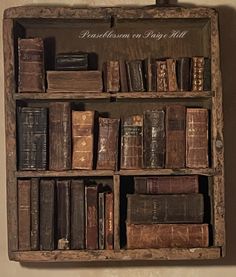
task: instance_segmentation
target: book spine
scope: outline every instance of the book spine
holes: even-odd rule
[[[118,143],[119,129],[120,119],[99,118],[99,127],[98,148],[97,169],[101,169],[114,170],[117,168],[118,148]]]
[[[121,92],[128,92],[128,83],[127,74],[126,65],[124,60],[120,60],[119,62],[120,76],[120,84]]]
[[[107,61],[105,64],[104,74],[105,76],[105,88],[107,92],[118,92],[120,89],[120,76],[119,61]]]
[[[127,72],[128,80],[129,91],[132,92],[141,92],[145,91],[144,80],[144,75],[142,61],[140,60],[136,60],[132,61],[126,61]]]
[[[160,248],[188,248],[209,247],[209,228],[207,224],[163,224],[145,225],[127,224],[127,249],[131,249]]]
[[[177,81],[176,68],[176,60],[172,59],[167,59],[167,64],[168,80],[168,89],[170,92],[174,92],[178,91]]]
[[[152,92],[153,90],[152,86],[153,78],[152,65],[152,61],[150,57],[146,59],[145,60],[145,71],[146,87],[148,92]]]
[[[30,237],[31,239],[30,230],[31,232],[30,214],[30,210],[31,202],[30,204],[31,185],[31,181],[29,180],[18,180],[18,186],[17,184],[18,192],[18,236],[19,242],[18,240],[19,245],[18,246],[19,250],[30,250],[31,248]]]
[[[209,58],[205,58],[204,61],[204,91],[211,91],[211,59]]]
[[[168,87],[168,75],[167,62],[165,61],[156,61],[156,65],[157,69],[156,73],[157,75],[157,92],[167,92],[169,88]]]
[[[164,110],[156,110],[152,111],[148,111],[144,112],[144,124],[143,122],[144,127],[143,148],[143,162],[144,168],[163,168],[165,164],[165,152],[166,148],[165,141],[165,114]]]
[[[186,138],[186,108],[181,105],[175,105],[166,107],[166,168],[185,168],[185,154],[186,150],[185,146]]]
[[[59,54],[56,56],[55,69],[56,70],[67,70],[71,71],[80,70],[88,70],[88,55],[87,53],[83,53],[77,54],[69,53],[67,54]]]
[[[31,250],[39,250],[39,178],[32,178],[31,181]]]
[[[104,192],[100,192],[99,194],[98,205],[99,206],[98,211],[99,231],[99,249],[102,250],[105,248],[105,194]]]
[[[204,57],[193,57],[192,60],[192,91],[198,92],[199,91],[203,91],[204,87]]]
[[[81,180],[72,180],[71,185],[71,249],[75,250],[76,249],[84,249],[85,247],[85,201],[84,182]]]
[[[94,129],[94,121],[95,113],[92,111],[72,111],[72,138],[73,142],[72,163],[72,169],[85,169],[92,170],[93,166],[93,153],[94,137],[93,133]]]
[[[111,250],[113,249],[114,235],[114,220],[113,201],[113,193],[106,193],[105,196],[105,208],[106,206],[105,213],[105,240],[106,238],[105,245],[106,249]]]
[[[199,108],[187,108],[186,131],[186,166],[189,168],[206,168],[209,166],[208,155],[208,110]]]
[[[71,169],[71,114],[70,103],[62,102],[49,103],[49,134],[50,132],[49,141],[49,170],[56,170],[58,171]]]
[[[186,58],[181,58],[177,60],[177,79],[178,87],[179,91],[189,91],[191,87],[191,58],[190,58],[184,57]]]

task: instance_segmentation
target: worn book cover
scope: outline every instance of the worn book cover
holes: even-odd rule
[[[113,193],[111,192],[105,194],[105,248],[109,250],[112,250],[114,247],[114,200]]]
[[[39,206],[39,178],[32,178],[31,181],[31,210],[30,208],[31,216],[31,250],[39,250],[39,213],[40,215]]]
[[[177,76],[178,90],[181,91],[190,91],[191,89],[191,80],[192,76],[191,71],[191,58],[187,57],[182,57],[184,58],[179,58],[177,61]]]
[[[103,71],[104,83],[105,91],[108,92],[119,92],[120,88],[120,76],[119,61],[113,60],[109,60],[111,61],[106,61],[104,64]]]
[[[168,81],[168,89],[170,92],[174,92],[178,91],[177,79],[176,66],[176,60],[174,59],[168,59],[166,60],[167,64]]]
[[[128,78],[128,87],[130,92],[141,92],[145,91],[144,73],[143,68],[143,64],[142,60],[135,60],[131,61],[126,61],[127,74]]]
[[[69,71],[77,71],[75,70],[81,71],[88,70],[88,53],[80,52],[77,53],[73,52],[71,53],[59,53],[56,55],[55,68],[56,71],[60,70]]]
[[[162,60],[158,60],[157,62],[156,60],[156,69],[157,79],[156,77],[157,83],[157,92],[167,92],[169,88],[168,83],[168,74],[167,61]]]
[[[205,62],[204,57],[193,57],[192,60],[192,91],[198,92],[199,91],[203,91],[204,87],[204,66]]]

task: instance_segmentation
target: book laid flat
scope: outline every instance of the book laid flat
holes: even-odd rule
[[[19,170],[45,170],[47,167],[47,142],[48,130],[47,115],[48,113],[47,108],[37,107],[18,107],[18,129],[17,127],[18,134],[18,166]]]
[[[192,91],[203,91],[204,87],[204,57],[193,57],[192,60]]]
[[[39,178],[32,178],[31,181],[31,250],[39,250],[39,207]]]
[[[160,60],[162,61],[156,61],[156,66],[157,70],[156,72],[157,76],[156,81],[157,79],[157,92],[167,92],[169,88],[168,85],[168,74],[167,63],[166,59],[165,61]]]
[[[181,105],[175,105],[171,106],[167,106],[166,109],[166,164],[166,168],[183,168],[185,167],[186,137],[186,108]]]
[[[203,223],[204,209],[204,198],[202,194],[193,194],[159,195],[144,195],[139,194],[135,195],[127,195],[127,223],[140,224],[167,223]]]
[[[145,225],[127,224],[127,249],[164,248],[188,248],[209,247],[209,226],[206,224],[155,224]]]
[[[119,63],[118,59],[117,61],[113,60],[109,60],[111,61],[106,61],[104,64],[104,83],[105,91],[108,92],[118,92],[120,89],[120,76]]]
[[[64,102],[55,102],[49,104],[49,163],[49,170],[56,170],[58,171],[71,169],[71,112],[70,103]]]
[[[44,57],[44,43],[42,38],[36,38],[24,39],[18,38],[18,61],[19,65],[18,82],[18,92],[45,92],[45,80]]]
[[[208,153],[208,110],[203,108],[187,108],[186,125],[186,166],[189,168],[206,168],[209,166]]]
[[[143,164],[144,168],[163,168],[165,164],[165,151],[166,147],[165,142],[165,114],[164,110],[154,110],[150,111],[144,111],[143,127],[144,131],[143,132]]]
[[[130,92],[141,92],[145,91],[145,87],[144,76],[142,60],[133,60],[131,61],[126,61],[127,74],[128,78],[128,87]]]
[[[128,82],[127,75],[126,64],[124,60],[119,60],[120,80],[120,88],[121,92],[128,92],[129,88],[128,90]]]
[[[94,71],[90,70],[92,71],[47,71],[48,92],[52,93],[55,92],[67,92],[65,93],[72,92],[101,92],[103,91],[103,87],[102,72],[100,71]]]
[[[85,169],[92,170],[93,166],[94,130],[94,123],[95,111],[72,111],[72,140],[73,144],[72,157],[72,169]]]
[[[114,204],[113,197],[113,193],[111,192],[105,194],[105,247],[107,250],[111,250],[113,249],[114,235],[114,210],[113,206]]]
[[[98,197],[98,215],[99,233],[98,237],[99,241],[99,249],[101,250],[105,249],[105,193],[107,192],[99,192]]]
[[[120,121],[119,119],[103,118],[99,117],[99,126],[98,147],[97,168],[97,169],[116,170],[117,167],[118,149],[119,127]]]
[[[166,60],[167,64],[168,81],[168,91],[173,92],[179,91],[178,90],[177,80],[176,67],[176,60],[174,59],[168,59]]]
[[[211,59],[209,58],[205,58],[204,61],[204,87],[204,91],[210,91],[211,89]]]
[[[185,57],[183,58],[179,58],[177,61],[177,77],[178,87],[179,91],[189,91],[191,88],[191,58]]]
[[[56,55],[55,68],[55,70],[74,71],[78,70],[83,71],[88,70],[88,53],[79,52],[77,53],[60,53]]]
[[[197,174],[192,176],[164,176],[142,177],[134,177],[134,185],[135,193],[142,194],[185,194],[198,193],[199,191],[199,182]]]
[[[50,251],[54,250],[55,246],[54,239],[54,233],[55,235],[54,227],[55,219],[54,221],[55,213],[54,203],[55,195],[55,181],[53,180],[46,180],[46,179],[40,181],[40,250],[46,250]]]
[[[143,162],[143,117],[139,115],[133,115],[135,116],[130,116],[124,119],[122,123],[121,130],[121,169],[138,169],[142,168]]]

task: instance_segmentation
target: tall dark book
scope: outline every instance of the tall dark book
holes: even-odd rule
[[[31,181],[29,180],[18,180],[17,188],[18,190],[18,242],[18,246],[19,250],[30,250],[31,248],[31,233],[30,235],[31,229],[31,225],[30,218],[31,220],[30,211],[31,201],[30,197],[31,191]]]
[[[99,240],[99,249],[101,250],[105,249],[105,196],[106,192],[99,192],[98,197],[98,212],[99,234],[98,236]]]
[[[198,92],[199,91],[203,91],[204,87],[204,64],[205,62],[204,57],[193,57],[192,60],[192,91]]]
[[[31,250],[39,250],[39,207],[39,178],[32,178],[31,181]]]
[[[105,248],[109,250],[112,250],[114,247],[114,209],[113,204],[114,206],[113,193],[111,192],[105,194]]]
[[[166,147],[165,142],[165,114],[164,110],[155,110],[151,111],[144,111],[144,118],[143,127],[144,131],[143,140],[143,164],[144,168],[163,168],[165,164],[165,151]]]
[[[204,91],[210,91],[211,89],[211,59],[209,58],[205,58],[204,61],[204,87]]]
[[[122,123],[121,130],[121,169],[138,169],[142,168],[143,164],[143,117],[138,115],[133,115],[135,116],[130,116],[124,119]]]
[[[130,92],[141,92],[145,91],[145,87],[144,76],[142,60],[133,60],[131,61],[126,61],[127,72],[128,80],[128,87]]]
[[[18,92],[45,92],[45,80],[44,57],[44,43],[42,38],[30,38],[24,39],[18,38],[18,54],[19,62],[18,60],[19,65],[18,82]]]
[[[71,224],[71,249],[84,249],[85,247],[85,191],[84,184],[83,180],[76,180],[76,179],[71,181],[71,220],[70,218]]]
[[[98,169],[116,170],[117,166],[118,150],[118,146],[119,128],[120,120],[118,119],[103,118],[99,118],[99,128],[98,147],[97,168]]]
[[[105,91],[108,92],[118,92],[120,89],[120,76],[119,61],[113,60],[111,60],[104,63],[104,68],[103,72],[104,76],[104,83]]]
[[[149,56],[148,58],[146,58],[144,62],[145,68],[145,73],[146,87],[148,92],[152,92],[156,90],[153,90],[153,75],[152,64],[152,60]]]
[[[72,71],[88,70],[88,53],[79,52],[77,53],[60,53],[56,55],[55,68],[55,70]]]
[[[19,107],[18,112],[18,126],[17,130],[18,132],[18,166],[19,170],[45,170],[47,167],[47,138],[48,132],[47,113],[47,108],[37,107]]]
[[[203,108],[187,108],[186,127],[186,166],[189,168],[206,168],[209,166],[208,153],[208,110]]]
[[[177,79],[178,87],[179,91],[190,91],[191,89],[191,58],[185,57],[183,58],[179,58],[177,61]]]
[[[51,251],[55,249],[55,248],[54,233],[55,235],[54,227],[55,219],[54,221],[55,213],[54,203],[55,197],[55,180],[50,180],[44,179],[40,181],[40,250],[44,250]]]
[[[71,112],[70,103],[66,102],[55,102],[49,104],[49,170],[66,170],[71,169]]]
[[[166,168],[185,168],[185,155],[186,149],[185,145],[186,139],[186,108],[181,105],[175,105],[171,106],[167,106],[166,109]]]
[[[135,224],[143,224],[166,223],[203,223],[204,209],[204,199],[202,194],[197,194],[155,195],[144,195],[138,194],[136,195],[127,195],[127,222]]]
[[[126,64],[124,60],[119,60],[119,64],[120,76],[120,88],[121,92],[128,92],[128,84],[127,73]]]
[[[71,181],[69,180],[57,180],[57,184],[56,182],[57,188],[57,248],[61,250],[65,250],[70,249],[70,185]]]
[[[177,79],[176,66],[176,60],[174,59],[167,59],[167,64],[168,80],[168,89],[170,92],[174,92],[178,91]]]
[[[169,88],[168,85],[168,76],[167,61],[159,60],[160,61],[156,61],[156,71],[157,79],[156,77],[157,83],[157,92],[167,92]]]

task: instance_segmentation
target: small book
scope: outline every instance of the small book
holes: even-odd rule
[[[192,60],[192,91],[196,92],[203,91],[204,87],[204,64],[205,62],[204,57],[193,57]]]
[[[31,181],[31,250],[39,250],[39,207],[39,178],[32,178]]]
[[[120,91],[123,92],[127,92],[129,91],[128,87],[128,83],[127,74],[126,64],[124,60],[119,60],[120,80]]]
[[[130,92],[141,92],[145,91],[144,73],[143,68],[143,64],[142,60],[134,60],[130,61],[126,61],[127,72],[128,80],[128,87]]]
[[[98,212],[99,234],[99,249],[101,250],[105,249],[105,193],[107,192],[99,192],[98,197]]]
[[[204,61],[204,91],[211,91],[211,59],[209,58],[205,58]]]
[[[167,64],[168,81],[168,91],[173,92],[179,91],[178,90],[177,80],[176,65],[176,60],[174,59],[168,59],[166,60]]]
[[[88,70],[88,53],[79,52],[77,53],[60,53],[56,55],[55,68],[56,71],[61,71],[59,70],[68,71],[83,71]]]
[[[105,248],[108,250],[112,250],[114,247],[114,206],[113,193],[111,192],[109,192],[105,194]]]
[[[178,90],[181,91],[190,91],[191,89],[191,58],[185,57],[183,58],[179,58],[177,61],[177,76]]]
[[[168,85],[168,74],[167,61],[165,60],[159,60],[157,61],[156,62],[156,71],[157,79],[156,77],[157,83],[157,92],[167,92],[169,88]]]
[[[120,88],[120,76],[119,61],[111,60],[104,63],[104,72],[103,70],[104,76],[104,83],[105,91],[108,92],[119,92]]]

